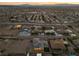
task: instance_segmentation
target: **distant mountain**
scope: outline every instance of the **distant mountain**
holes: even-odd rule
[[[46,8],[47,6],[47,8],[54,7],[79,7],[79,4],[55,4],[43,5],[34,5],[25,4],[21,5],[18,6],[21,6],[28,7],[26,6],[31,7],[35,7],[40,8],[38,7],[42,8],[42,7]]]
[[[60,8],[70,8],[74,7],[75,8],[79,8],[79,4],[53,4],[45,5],[47,4],[41,5],[33,5],[27,4],[23,4],[21,5],[0,5],[0,7],[5,7],[12,8],[16,7],[14,8],[51,8],[55,7]]]

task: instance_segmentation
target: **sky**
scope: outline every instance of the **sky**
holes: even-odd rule
[[[16,5],[20,4],[38,4],[36,5],[43,4],[60,4],[64,3],[73,4],[79,4],[79,0],[1,0],[0,3],[0,5],[14,5],[18,4]],[[34,3],[32,3],[32,2],[33,2]]]
[[[25,1],[28,2],[79,2],[79,0],[0,0],[4,2],[5,1],[16,2],[16,1],[19,2],[17,1],[22,2],[24,1],[25,3]]]
[[[47,4],[45,5],[50,4],[63,4],[59,2],[0,2],[0,5],[19,5],[24,4],[37,5],[44,5]]]

